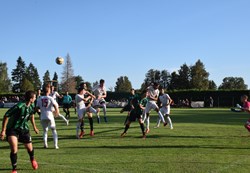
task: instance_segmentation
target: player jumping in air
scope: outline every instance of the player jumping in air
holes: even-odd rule
[[[100,110],[100,107],[104,108],[103,109],[104,117],[104,121],[107,122],[106,111],[106,103],[105,99],[107,95],[106,88],[104,84],[105,82],[102,78],[99,83],[99,85],[95,86],[92,90],[96,98],[94,99],[93,106],[96,110],[97,108],[98,114],[99,114]],[[98,123],[100,123],[100,119],[99,115],[98,115],[97,119],[98,121]]]
[[[167,121],[166,123],[162,114],[159,110],[159,108],[156,102],[157,102],[159,94],[159,89],[158,91],[159,85],[159,84],[155,82],[147,88],[147,97],[148,101],[145,109],[146,118],[146,122],[147,126],[146,129],[146,133],[149,133],[150,129],[149,128],[149,114],[152,109],[154,109],[158,114],[158,115],[163,123],[165,127],[167,125]]]

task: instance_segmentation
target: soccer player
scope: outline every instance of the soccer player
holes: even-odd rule
[[[173,127],[171,119],[169,115],[170,115],[170,106],[172,102],[172,100],[168,94],[166,93],[164,93],[164,89],[161,87],[159,87],[160,94],[159,95],[159,99],[161,106],[160,111],[165,118],[166,116],[169,125],[171,130],[172,128],[173,130]],[[160,117],[158,117],[157,124],[155,128],[158,128],[160,125],[161,120]]]
[[[159,84],[155,82],[147,88],[147,97],[148,101],[145,109],[146,118],[146,122],[147,126],[146,129],[146,133],[149,133],[150,129],[149,128],[149,114],[152,109],[154,109],[158,114],[158,115],[164,124],[165,127],[167,125],[167,121],[166,123],[162,114],[159,110],[159,108],[157,104],[156,103],[158,99],[159,93],[159,89],[158,91],[159,85]]]
[[[128,113],[124,122],[124,125],[126,125],[127,121],[129,118],[131,108],[131,104],[130,103],[133,98],[136,97],[135,91],[136,90],[132,88],[130,91],[130,94],[128,98],[128,102],[126,106],[123,108],[122,109],[120,112],[121,113],[125,112],[123,111],[128,111]]]
[[[58,135],[56,130],[56,126],[54,116],[58,116],[59,114],[59,108],[58,104],[50,95],[51,88],[50,84],[46,84],[44,87],[43,92],[44,90],[44,96],[40,97],[37,101],[37,103],[36,108],[41,111],[40,119],[43,130],[43,134],[44,148],[48,148],[47,137],[48,139],[48,130],[49,128],[53,131],[52,132],[54,143],[54,147],[55,149],[59,149],[58,144]]]
[[[71,106],[72,98],[68,93],[68,92],[65,93],[67,94],[63,96],[63,110],[66,114],[66,118],[69,119],[70,117],[70,111],[69,110]]]
[[[2,126],[2,130],[0,136],[1,136],[1,140],[4,140],[5,135],[8,142],[9,143],[11,152],[10,153],[10,158],[12,166],[12,173],[16,173],[17,163],[18,142],[19,142],[23,143],[29,155],[32,166],[34,170],[38,169],[38,164],[35,159],[34,154],[34,149],[32,143],[28,122],[30,120],[34,130],[36,134],[40,133],[36,126],[35,121],[34,114],[35,112],[34,107],[35,109],[34,103],[36,99],[36,95],[34,91],[27,91],[25,94],[25,101],[21,101],[11,108],[6,112],[3,118]]]
[[[50,96],[56,101],[57,98],[62,98],[63,96],[58,93],[58,92],[54,90],[54,86],[52,84],[51,89],[51,91]],[[69,125],[69,120],[68,120],[61,114],[60,114],[57,116],[64,120],[67,126]]]
[[[97,108],[98,113],[97,120],[99,124],[100,122],[100,115],[99,117],[100,107],[104,108],[103,109],[104,117],[104,121],[107,122],[106,111],[106,103],[105,99],[107,95],[106,88],[104,84],[106,80],[100,79],[99,85],[95,86],[92,90],[96,98],[94,99],[93,106],[96,110]]]
[[[248,96],[247,95],[243,95],[242,97],[241,95],[241,101],[243,104],[243,106],[237,105],[237,107],[241,109],[243,111],[250,113],[250,102],[248,100]],[[250,133],[250,119],[248,119],[245,124],[244,126]]]
[[[129,129],[131,122],[137,121],[136,120],[137,118],[142,132],[142,138],[144,138],[145,140],[146,137],[144,124],[142,120],[142,113],[144,108],[142,104],[142,102],[140,102],[140,100],[138,96],[135,96],[130,102],[131,109],[129,113],[130,113],[128,121],[126,123],[124,131],[121,135],[121,137],[123,137],[127,134],[127,130]]]
[[[78,121],[76,131],[76,136],[78,139],[83,137],[84,133],[84,119],[85,113],[88,113],[88,117],[90,126],[90,136],[94,136],[93,124],[92,113],[97,113],[95,109],[91,107],[91,105],[93,101],[94,95],[88,95],[88,97],[85,97],[86,93],[89,93],[82,87],[81,86],[78,90],[78,94],[76,94],[75,99],[77,111],[78,117]],[[86,102],[89,101],[87,105],[85,105],[85,101]],[[79,129],[81,129],[81,132],[79,136],[79,133]]]

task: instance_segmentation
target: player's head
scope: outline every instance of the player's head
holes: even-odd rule
[[[241,97],[241,101],[244,102],[248,100],[248,96],[246,95],[242,95]]]
[[[84,88],[85,87],[79,87],[78,90],[78,94],[82,92]]]
[[[164,89],[160,84],[159,89],[160,93],[162,93],[163,95],[164,91]]]
[[[130,91],[131,94],[135,94],[135,89],[133,88],[131,88]]]
[[[100,86],[103,86],[105,82],[105,80],[104,79],[100,79]]]
[[[35,101],[36,97],[36,95],[34,91],[29,90],[29,92],[28,90],[25,94],[25,100],[26,102],[30,102],[33,103]]]
[[[159,88],[159,84],[156,82],[154,82],[153,85],[154,88],[157,89]]]
[[[48,83],[44,85],[43,89],[43,93],[50,93],[51,91],[51,87],[50,83]]]

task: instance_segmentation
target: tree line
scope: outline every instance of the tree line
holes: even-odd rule
[[[75,76],[72,65],[71,58],[68,53],[65,58],[65,62],[63,66],[63,70],[61,79],[59,84],[58,74],[55,71],[51,79],[49,70],[47,70],[42,78],[42,82],[40,79],[37,68],[30,62],[28,67],[20,55],[17,60],[16,68],[12,69],[11,74],[11,78],[9,78],[8,73],[7,62],[0,62],[0,93],[11,93],[9,92],[17,93],[24,92],[28,90],[34,90],[41,89],[44,84],[50,82],[61,92],[66,92],[75,93],[78,85],[82,82],[86,82],[89,88],[99,83],[96,81],[91,84],[90,82],[86,81],[80,76]],[[145,75],[145,79],[141,85],[140,91],[144,90],[150,83],[157,82],[164,88],[171,91],[180,90],[245,90],[249,87],[245,83],[243,77],[225,77],[220,85],[217,87],[214,81],[209,79],[209,72],[206,71],[205,66],[199,58],[196,63],[193,65],[188,66],[186,63],[180,66],[180,69],[171,73],[167,70],[161,70],[149,69]],[[132,87],[132,85],[128,77],[125,75],[117,78],[116,85],[114,88],[110,87],[108,91],[121,92],[129,92]]]

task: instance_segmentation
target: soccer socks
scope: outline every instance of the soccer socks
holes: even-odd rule
[[[130,126],[131,125],[126,125],[124,131],[124,133],[126,133]]]
[[[146,119],[146,129],[149,129],[150,122],[150,118],[149,115]]]
[[[142,129],[142,134],[145,135],[145,130],[144,123],[139,123],[140,125],[141,131]]]
[[[84,131],[84,121],[82,120],[80,124],[80,127],[81,131]]]
[[[93,118],[91,118],[93,117],[89,118],[90,130],[93,131]]]
[[[12,153],[11,151],[10,156],[12,166],[12,170],[16,170],[17,164],[17,153]]]
[[[167,120],[169,124],[171,130],[172,128],[173,130],[173,127],[171,119],[168,115],[167,118]]]
[[[78,139],[79,135],[79,129],[83,127],[81,127],[82,122],[77,122],[76,131],[76,136]]]
[[[34,159],[34,149],[31,150],[33,151],[28,151],[28,153],[30,157],[30,161],[33,161]]]
[[[158,112],[159,118],[161,119],[164,124],[165,122],[165,120],[161,112],[159,110]]]
[[[67,123],[68,121],[63,115],[59,114],[58,116],[62,119]]]
[[[103,104],[103,109],[104,117],[106,117],[106,104]]]
[[[48,136],[48,128],[45,128],[44,131],[43,135],[44,147],[47,148],[48,146],[47,140]]]
[[[54,143],[54,146],[57,150],[58,148],[58,137],[56,129],[53,128],[52,131]]]

